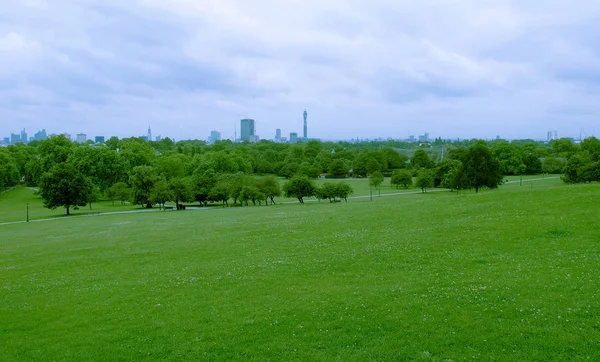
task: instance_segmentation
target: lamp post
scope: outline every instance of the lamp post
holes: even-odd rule
[[[29,222],[29,205],[27,202],[26,207],[26,222]]]

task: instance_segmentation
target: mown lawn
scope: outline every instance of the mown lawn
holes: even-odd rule
[[[183,360],[456,360],[598,360],[600,356],[600,230],[597,226],[600,185],[564,185],[557,181],[529,185],[509,184],[492,191],[457,193],[443,192],[351,200],[347,204],[314,203],[192,211],[99,216],[0,226],[0,361],[96,360],[100,361]]]

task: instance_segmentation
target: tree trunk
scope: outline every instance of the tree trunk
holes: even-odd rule
[[[152,209],[152,205],[149,201],[146,205],[146,208],[150,209],[151,207]]]
[[[69,215],[70,215],[70,206],[66,206],[66,214]]]

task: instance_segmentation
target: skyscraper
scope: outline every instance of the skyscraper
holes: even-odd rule
[[[240,124],[240,129],[241,133],[240,137],[241,141],[254,141],[255,132],[255,128],[254,119],[241,119]]]
[[[289,143],[294,144],[298,142],[298,136],[296,132],[291,132],[293,133],[290,133]]]
[[[86,143],[87,141],[87,135],[82,133],[76,135],[76,142],[79,143]]]
[[[303,138],[305,139],[309,138],[307,136],[307,112],[308,111],[304,110],[303,115],[304,124],[303,129]]]
[[[147,141],[152,141],[151,130],[150,125],[148,128],[147,137]]]
[[[20,140],[22,143],[26,143],[28,142],[27,133],[25,129],[25,128],[21,131],[20,136]]]
[[[215,130],[213,130],[212,132],[211,130],[209,141],[210,144],[215,144],[216,141],[220,141],[221,139],[221,133]]]
[[[281,138],[281,129],[276,129],[275,142],[280,142]]]

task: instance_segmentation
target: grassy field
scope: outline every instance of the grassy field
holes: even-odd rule
[[[600,185],[565,185],[555,178],[527,183],[509,183],[494,191],[454,193],[443,192],[354,200],[341,204],[318,203],[176,212],[129,214],[68,218],[39,223],[0,225],[0,361],[265,360],[419,360],[423,361],[464,360],[600,360],[600,230],[597,226]]]

